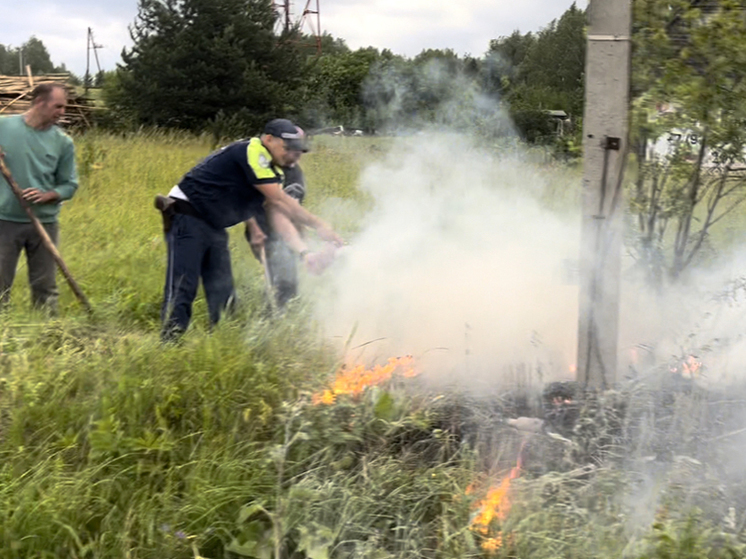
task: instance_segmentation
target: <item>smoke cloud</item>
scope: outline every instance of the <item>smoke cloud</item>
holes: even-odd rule
[[[527,373],[526,368],[552,377],[568,376],[576,345],[577,289],[568,273],[567,262],[577,258],[579,235],[579,212],[555,212],[540,201],[549,187],[577,188],[578,172],[547,174],[518,152],[501,152],[465,135],[428,132],[394,140],[388,157],[364,170],[359,184],[375,201],[374,209],[364,217],[359,230],[330,274],[327,294],[319,299],[317,311],[330,336],[347,342],[365,361],[412,353],[432,379],[463,384],[465,374],[476,389],[498,384],[512,374]]]
[[[745,377],[743,364],[746,360],[746,313],[744,307],[746,300],[746,253],[740,250],[724,250],[716,260],[691,269],[682,281],[654,291],[639,277],[627,277],[622,284],[620,347],[620,368],[623,375],[647,374],[659,368],[691,376],[688,371],[682,369],[682,363],[693,359],[701,365],[693,376],[700,385],[714,387],[727,383],[743,381]]]
[[[577,267],[580,230],[580,168],[540,160],[518,141],[503,104],[484,93],[478,81],[452,60],[429,60],[414,74],[404,74],[394,65],[383,65],[367,79],[366,99],[390,132],[387,156],[363,170],[358,186],[374,200],[373,210],[360,217],[359,230],[326,278],[326,292],[317,299],[316,312],[328,335],[353,351],[352,357],[369,363],[404,354],[413,354],[431,379],[481,390],[518,380],[542,382],[574,378],[578,311]],[[692,271],[686,282],[657,291],[650,289],[631,258],[624,259],[620,311],[619,380],[669,366],[673,370],[691,355],[702,363],[707,382],[727,378],[732,367],[746,358],[746,314],[739,308],[746,295],[746,280],[732,281],[744,275],[746,255],[723,254],[719,261]]]

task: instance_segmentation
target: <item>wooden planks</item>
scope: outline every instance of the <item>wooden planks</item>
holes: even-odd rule
[[[29,109],[31,105],[30,94],[34,86],[44,82],[52,82],[64,85],[68,94],[68,104],[65,115],[60,121],[60,125],[67,127],[89,128],[92,121],[91,115],[95,108],[90,100],[82,95],[78,94],[77,90],[69,82],[70,75],[66,73],[60,74],[50,74],[31,76],[30,71],[28,76],[12,76],[0,75],[0,116],[23,113]]]

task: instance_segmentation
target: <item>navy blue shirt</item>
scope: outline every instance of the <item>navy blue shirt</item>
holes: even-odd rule
[[[211,154],[184,175],[179,183],[179,187],[195,209],[206,222],[216,229],[225,229],[246,220],[262,211],[265,196],[255,187],[258,185],[276,183],[283,184],[283,172],[281,168],[273,164],[271,155],[258,138],[236,141]]]

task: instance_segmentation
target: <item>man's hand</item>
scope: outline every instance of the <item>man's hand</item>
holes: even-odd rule
[[[321,224],[316,230],[320,238],[323,240],[333,244],[338,247],[344,246],[344,241],[330,226],[326,224]]]
[[[326,245],[322,250],[315,252],[308,252],[303,258],[303,262],[305,265],[308,272],[314,275],[319,275],[334,262],[336,249],[331,245]]]
[[[251,218],[245,222],[246,225],[245,236],[250,245],[252,252],[257,259],[261,260],[260,254],[263,247],[264,247],[267,237],[258,224],[255,218]]]
[[[26,201],[36,204],[45,204],[58,202],[60,198],[59,194],[55,191],[43,191],[31,188],[27,188],[22,191],[23,197]]]

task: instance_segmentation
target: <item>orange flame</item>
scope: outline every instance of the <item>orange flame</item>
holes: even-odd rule
[[[693,378],[697,377],[702,367],[702,362],[698,360],[695,356],[689,355],[686,360],[686,361],[682,363],[682,375],[686,378]]]
[[[472,526],[476,527],[481,533],[486,533],[488,528],[494,519],[504,521],[511,507],[511,503],[508,494],[512,480],[516,479],[520,473],[520,465],[517,465],[502,479],[499,485],[491,487],[488,491],[486,496],[478,505],[479,511],[472,521]]]
[[[496,553],[502,546],[502,534],[498,533],[495,537],[488,538],[483,542],[481,546],[483,550],[491,554]]]
[[[498,485],[490,487],[484,499],[477,503],[478,512],[471,521],[470,529],[486,536],[481,545],[483,550],[490,554],[496,553],[503,546],[503,535],[501,530],[494,531],[493,521],[498,520],[501,524],[505,520],[511,507],[511,502],[509,496],[509,491],[512,480],[520,476],[521,462],[520,456],[517,465],[511,469],[507,475],[503,477]],[[467,490],[473,490],[471,484]]]
[[[358,365],[348,371],[343,367],[338,373],[330,388],[313,395],[311,400],[315,404],[333,404],[336,400],[337,396],[346,394],[356,396],[360,394],[369,387],[378,385],[391,379],[395,372],[400,369],[399,375],[405,378],[411,378],[418,374],[412,366],[413,358],[409,356],[398,358],[389,358],[386,365],[377,365],[367,370],[364,365]]]
[[[669,371],[674,374],[681,374],[682,377],[692,379],[698,377],[704,364],[694,355],[689,355],[680,363],[680,367],[676,365],[669,366]]]

